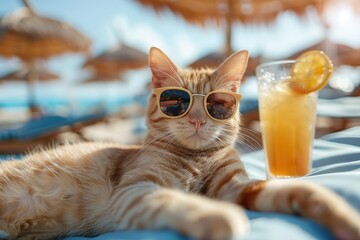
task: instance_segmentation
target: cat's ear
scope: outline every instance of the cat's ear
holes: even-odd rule
[[[150,48],[149,57],[149,65],[152,72],[152,84],[154,88],[164,87],[169,86],[180,86],[180,82],[179,81],[181,80],[178,73],[178,69],[176,65],[159,49],[155,47]]]
[[[223,88],[228,89],[235,92],[240,88],[241,80],[245,72],[247,66],[248,60],[248,51],[240,51],[233,54],[224,61],[217,69],[214,73],[215,79],[215,88]]]

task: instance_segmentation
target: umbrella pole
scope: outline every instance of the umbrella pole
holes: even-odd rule
[[[38,107],[36,105],[35,84],[37,79],[34,63],[32,60],[27,63],[29,71],[27,78],[27,84],[28,100],[29,108],[31,113],[31,117],[33,118],[36,118],[40,117],[40,111]]]
[[[28,0],[22,0],[23,5],[30,10],[31,13],[35,14],[34,10]]]
[[[226,53],[228,56],[232,54],[232,17],[233,13],[232,15],[233,7],[232,0],[229,0],[227,1],[228,5],[228,12],[227,12],[225,20],[226,20],[226,42],[225,49]]]

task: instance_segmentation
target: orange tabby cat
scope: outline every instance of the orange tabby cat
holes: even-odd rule
[[[237,108],[240,96],[236,94],[248,61],[248,53],[244,51],[233,54],[218,69],[182,70],[176,67],[165,54],[155,47],[150,49],[149,63],[153,74],[152,82],[155,90],[150,99],[147,115],[148,134],[144,146],[123,146],[115,144],[87,143],[65,146],[28,155],[24,160],[3,162],[0,166],[0,230],[7,232],[9,239],[50,239],[56,236],[75,235],[94,235],[110,231],[125,229],[147,229],[170,228],[197,239],[229,239],[243,236],[249,228],[249,223],[243,212],[243,208],[261,211],[270,211],[301,215],[314,220],[330,229],[336,238],[343,239],[360,239],[360,218],[357,212],[338,196],[324,188],[309,182],[283,181],[267,181],[249,180],[235,148],[240,118]]]

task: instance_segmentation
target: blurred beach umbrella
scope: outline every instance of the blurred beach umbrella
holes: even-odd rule
[[[41,16],[36,13],[29,6],[14,12],[13,13],[2,18],[0,24],[0,54],[4,57],[17,57],[26,62],[35,60],[36,59],[45,59],[60,54],[68,52],[89,52],[91,44],[90,40],[83,35],[68,24],[49,18]]]
[[[39,59],[46,59],[53,56],[69,52],[89,52],[91,44],[91,41],[75,29],[68,24],[63,22],[39,15],[31,8],[29,3],[27,0],[23,0],[25,7],[1,18],[0,27],[0,55],[4,57],[16,57],[21,59],[28,67],[30,72],[35,68],[35,61]],[[34,117],[38,114],[38,110],[34,102],[33,93],[29,93],[29,104]],[[35,74],[28,74],[27,84],[32,84],[38,80]]]
[[[252,23],[268,23],[273,21],[281,13],[285,11],[291,11],[298,15],[303,15],[309,6],[313,6],[318,12],[322,11],[323,4],[325,0],[303,0],[299,1],[287,0],[206,0],[208,1],[200,0],[136,0],[140,3],[146,6],[150,6],[158,12],[167,9],[181,16],[188,22],[203,25],[210,20],[212,20],[218,23],[225,23],[226,31],[226,40],[225,49],[224,49],[228,57],[232,51],[231,43],[232,33],[231,22]]]
[[[298,57],[302,54],[308,51],[313,50],[321,50],[325,52],[329,56],[332,61],[334,65],[341,65],[360,66],[360,49],[356,49],[342,44],[332,42],[332,41],[325,39],[313,45],[299,51],[292,55],[287,58],[292,59],[294,59]]]
[[[110,84],[112,82],[122,82],[126,80],[122,77],[123,73],[129,70],[133,70],[143,68],[148,65],[148,55],[141,51],[135,48],[129,46],[125,44],[118,44],[118,45],[99,54],[99,55],[89,59],[84,63],[83,68],[91,70],[92,74],[89,78],[81,83],[87,84],[92,83],[107,83],[106,91],[109,93],[115,86]],[[107,101],[105,98],[103,101],[105,106]],[[103,94],[104,98],[105,96],[110,94]]]
[[[118,76],[107,76],[95,74],[96,75],[93,75],[81,82],[81,84],[96,83],[104,82],[108,82],[123,81],[123,79]]]
[[[119,79],[120,74],[128,70],[132,70],[146,67],[148,62],[148,55],[139,50],[123,44],[120,44],[115,47],[105,51],[97,56],[86,61],[82,67],[90,69],[93,71],[94,75],[93,79],[95,80],[96,76],[101,80],[114,80]]]
[[[90,76],[79,83],[79,84],[88,86],[91,85],[99,90],[99,93],[101,100],[99,108],[106,109],[106,108],[108,104],[113,98],[111,94],[111,92],[117,89],[118,84],[114,83],[125,82],[125,80],[120,74],[114,75],[100,75],[97,73],[95,73]],[[120,86],[121,88],[124,86]]]
[[[197,60],[189,65],[190,67],[195,68],[204,68],[202,67],[217,68],[228,56],[228,54],[224,51],[219,51],[214,53],[205,56]],[[258,57],[250,57],[249,59],[247,68],[245,73],[244,76],[254,76],[255,74],[255,67],[259,65],[261,61],[261,56],[256,56]]]
[[[22,68],[21,69],[11,72],[5,75],[0,77],[0,83],[6,82],[10,82],[14,81],[19,82],[25,82],[29,80],[27,79],[36,79],[40,81],[46,82],[59,80],[59,76],[55,74],[42,69],[32,68],[33,69]],[[27,84],[28,92],[28,98],[32,100],[31,101],[35,102],[35,93],[34,84]],[[31,110],[33,116],[42,114],[41,113],[37,107],[34,104],[30,106]]]
[[[226,34],[225,48],[202,57],[189,65],[194,68],[201,67],[216,67],[224,60],[231,55],[234,51],[232,47],[232,22],[249,23],[269,23],[275,20],[278,15],[285,11],[291,11],[298,15],[304,15],[309,6],[313,6],[318,12],[322,11],[324,0],[303,0],[299,1],[287,0],[208,0],[207,1],[199,0],[136,0],[144,5],[149,6],[159,12],[167,9],[183,17],[188,22],[204,26],[208,21],[213,21],[220,24],[225,24]],[[251,76],[255,74],[255,69],[262,59],[258,56],[249,59],[248,67],[245,76]]]
[[[106,90],[108,93],[115,87],[109,83],[113,82],[122,82],[126,80],[121,76],[125,71],[138,69],[146,67],[148,64],[148,55],[141,51],[135,48],[129,46],[125,44],[118,44],[118,45],[99,54],[99,55],[89,59],[84,63],[83,68],[91,70],[92,74],[89,78],[82,82],[83,84],[96,83],[107,83]],[[103,105],[106,105],[107,99],[103,99]],[[108,94],[102,95],[106,98]]]
[[[45,70],[41,69],[20,69],[15,71],[14,71],[7,74],[1,77],[0,78],[0,82],[11,81],[25,81],[30,78],[31,78],[30,75],[34,75],[34,78],[38,79],[40,81],[51,81],[58,80],[59,76],[55,74]]]
[[[114,83],[119,81],[123,81],[123,80],[119,75],[115,76],[109,76],[99,75],[95,73],[80,82],[79,81],[79,85],[97,89],[98,95],[100,99],[100,101],[99,105],[95,106],[98,110],[99,109],[106,111],[108,103],[111,99],[112,101],[111,93],[116,87]]]

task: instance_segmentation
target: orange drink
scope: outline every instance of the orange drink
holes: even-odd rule
[[[292,90],[288,80],[279,80],[272,86],[259,96],[259,107],[261,124],[263,131],[263,140],[267,161],[267,166],[269,177],[290,177],[303,176],[308,174],[311,168],[311,156],[312,142],[314,137],[316,118],[316,105],[317,93],[305,94],[300,94]]]
[[[323,87],[331,74],[332,66],[330,61],[322,56],[322,52],[311,53],[313,55],[306,54],[306,62],[301,62],[298,60],[290,60],[266,63],[257,67],[256,72],[258,81],[259,103],[260,120],[267,168],[267,173],[269,178],[279,178],[298,177],[306,175],[310,172],[312,163],[312,145],[315,131],[316,119],[316,113],[317,91]],[[310,63],[307,61],[314,61]]]

